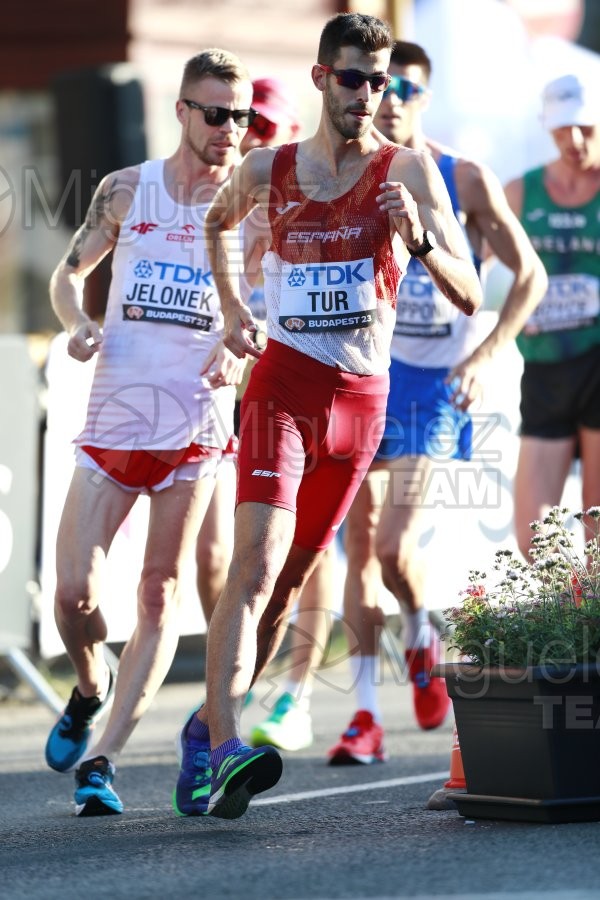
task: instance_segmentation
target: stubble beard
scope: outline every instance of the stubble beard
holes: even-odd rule
[[[229,153],[226,157],[211,151],[210,146],[201,147],[194,142],[188,134],[187,139],[188,146],[198,161],[207,166],[224,166],[229,164]],[[233,154],[233,147],[231,149]]]
[[[346,110],[341,107],[327,88],[324,93],[326,109],[332,125],[344,139],[351,140],[359,138],[368,133],[371,126],[371,118],[369,117],[362,121],[356,120],[349,123],[345,120]]]

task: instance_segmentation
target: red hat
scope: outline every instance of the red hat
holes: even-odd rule
[[[295,99],[285,83],[275,78],[262,78],[253,81],[253,94],[252,107],[272,123],[277,124],[290,122],[295,125],[299,125],[299,118]]]

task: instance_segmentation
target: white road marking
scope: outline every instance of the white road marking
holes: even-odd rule
[[[408,776],[385,780],[353,785],[347,785],[280,795],[279,796],[256,799],[252,801],[252,806],[269,805],[299,801],[309,799],[382,789],[423,783],[433,781],[447,780],[450,772],[446,771]]]

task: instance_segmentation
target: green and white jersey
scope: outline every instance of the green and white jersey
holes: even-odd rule
[[[549,287],[547,293],[517,338],[517,345],[526,362],[555,362],[578,356],[600,343],[600,193],[586,204],[576,207],[558,206],[548,195],[543,182],[544,168],[538,168],[525,174],[523,204],[521,221],[545,267],[549,278]]]

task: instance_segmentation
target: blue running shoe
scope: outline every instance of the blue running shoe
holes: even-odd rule
[[[172,796],[172,804],[177,816],[199,816],[206,815],[210,796],[212,771],[210,767],[210,744],[194,740],[187,733],[195,711],[187,721],[177,738],[177,748],[180,765],[180,771],[177,783]]]
[[[115,770],[114,765],[104,756],[99,756],[92,759],[84,761],[76,771],[75,776],[76,788],[74,796],[77,816],[93,816],[119,814],[123,812],[123,805],[112,786]]]
[[[227,755],[212,777],[210,800],[208,806],[208,814],[219,818],[234,819],[244,815],[253,796],[271,788],[280,780],[283,766],[282,760],[276,749],[270,746],[265,746],[255,749],[242,745],[239,749]]]
[[[45,756],[47,764],[53,769],[60,772],[66,772],[74,768],[78,761],[85,753],[89,744],[93,727],[98,718],[106,709],[113,696],[115,676],[110,669],[108,693],[102,702],[99,697],[83,698],[76,686],[61,717],[51,730],[46,743]]]

